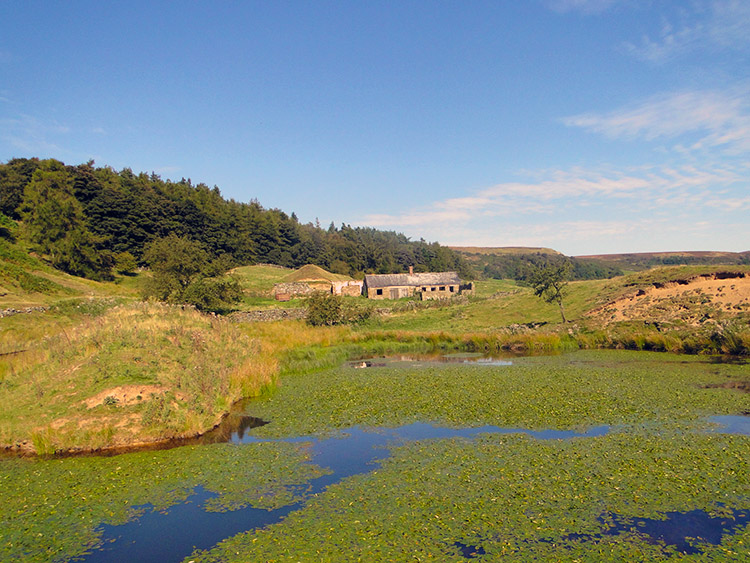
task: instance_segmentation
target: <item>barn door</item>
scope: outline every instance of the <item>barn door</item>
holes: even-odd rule
[[[399,299],[399,289],[397,288],[391,288],[390,291],[390,298],[393,299]]]

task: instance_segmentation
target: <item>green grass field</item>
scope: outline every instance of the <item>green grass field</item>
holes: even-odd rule
[[[97,447],[197,433],[211,427],[239,397],[256,394],[275,381],[282,369],[286,374],[326,365],[366,349],[396,350],[402,348],[488,351],[507,350],[528,351],[607,347],[712,353],[746,353],[750,347],[747,311],[719,316],[700,326],[663,323],[657,326],[650,318],[605,326],[588,312],[614,299],[652,285],[720,270],[750,272],[750,267],[677,267],[656,269],[614,279],[570,283],[565,300],[566,316],[573,321],[563,326],[557,306],[543,302],[527,287],[506,280],[478,280],[474,295],[449,301],[373,301],[360,297],[343,298],[346,308],[371,311],[369,318],[359,324],[328,329],[309,327],[302,322],[232,324],[188,310],[141,304],[138,299],[148,272],[118,277],[112,282],[93,282],[58,272],[27,252],[23,244],[0,240],[0,310],[42,305],[46,311],[0,318],[0,398],[6,406],[0,419],[0,441],[4,445],[23,444],[24,449],[44,450]],[[305,268],[298,271],[267,265],[238,267],[231,273],[238,278],[245,294],[240,310],[306,306],[303,298],[281,303],[272,298],[274,284],[305,275]],[[103,391],[131,385],[155,385],[160,400],[118,405],[115,392],[107,407],[82,408],[82,401]],[[307,273],[321,275],[318,268],[307,268]],[[300,360],[288,355],[297,350]]]

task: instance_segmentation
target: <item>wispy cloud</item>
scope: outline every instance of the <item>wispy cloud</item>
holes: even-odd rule
[[[567,12],[578,11],[587,14],[597,14],[605,11],[617,4],[622,4],[627,3],[627,0],[550,0],[549,7],[555,11],[563,13]]]
[[[662,63],[698,49],[725,49],[732,50],[745,49],[750,43],[750,3],[745,0],[697,0],[683,5],[673,19],[665,19],[657,37],[644,36],[639,44],[626,43],[626,49],[641,59],[656,63]]]
[[[567,126],[578,127],[613,138],[654,140],[660,138],[676,138],[689,133],[698,134],[698,140],[693,139],[686,148],[695,150],[710,147],[721,147],[735,153],[750,151],[750,88],[745,86],[723,91],[687,91],[658,95],[639,103],[606,113],[585,113],[564,118],[562,122]]]
[[[364,216],[363,223],[377,227],[402,228],[451,225],[456,236],[460,231],[471,232],[477,222],[527,223],[532,221],[543,225],[551,217],[573,209],[591,208],[594,214],[597,210],[626,209],[631,216],[641,213],[654,217],[654,209],[663,209],[672,214],[676,210],[699,209],[708,202],[717,207],[726,200],[725,209],[732,210],[738,208],[736,186],[747,186],[748,167],[723,165],[699,167],[686,165],[681,167],[642,167],[621,171],[611,170],[605,171],[576,168],[569,170],[556,170],[545,172],[537,181],[502,183],[465,196],[437,201],[426,207],[397,214],[383,214]],[[524,231],[528,236],[528,226],[523,226]]]
[[[0,119],[0,135],[5,142],[26,154],[39,155],[54,155],[59,158],[70,153],[59,145],[58,141],[66,136],[70,131],[69,127],[54,121],[50,122],[42,121],[30,115],[21,115],[20,117]]]
[[[163,175],[175,174],[182,169],[178,166],[172,166],[166,165],[162,166],[152,169],[156,174]]]

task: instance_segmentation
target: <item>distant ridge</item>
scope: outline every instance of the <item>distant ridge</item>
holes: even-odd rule
[[[678,257],[685,256],[697,258],[735,258],[750,255],[750,251],[736,252],[714,251],[665,251],[663,252],[642,252],[589,255],[580,255],[575,257],[581,259],[593,259],[613,261],[625,261],[632,258],[659,258]]]
[[[538,247],[516,247],[512,246],[504,247],[484,247],[462,246],[449,246],[450,249],[462,254],[498,255],[505,255],[538,254],[563,255],[559,252],[550,248]]]
[[[588,260],[617,266],[626,269],[640,270],[659,266],[682,265],[737,265],[750,264],[750,251],[740,252],[708,251],[668,251],[666,252],[651,252],[608,254],[578,256],[574,257],[581,260]]]

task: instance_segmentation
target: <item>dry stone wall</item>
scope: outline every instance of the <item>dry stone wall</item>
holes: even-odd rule
[[[306,309],[298,308],[291,308],[289,309],[272,309],[236,312],[231,314],[229,318],[234,321],[239,322],[270,322],[284,320],[300,320],[306,318]]]
[[[49,307],[39,306],[34,307],[29,307],[17,309],[13,308],[9,308],[0,310],[0,318],[8,317],[19,314],[28,314],[36,312],[44,312],[50,309]]]

